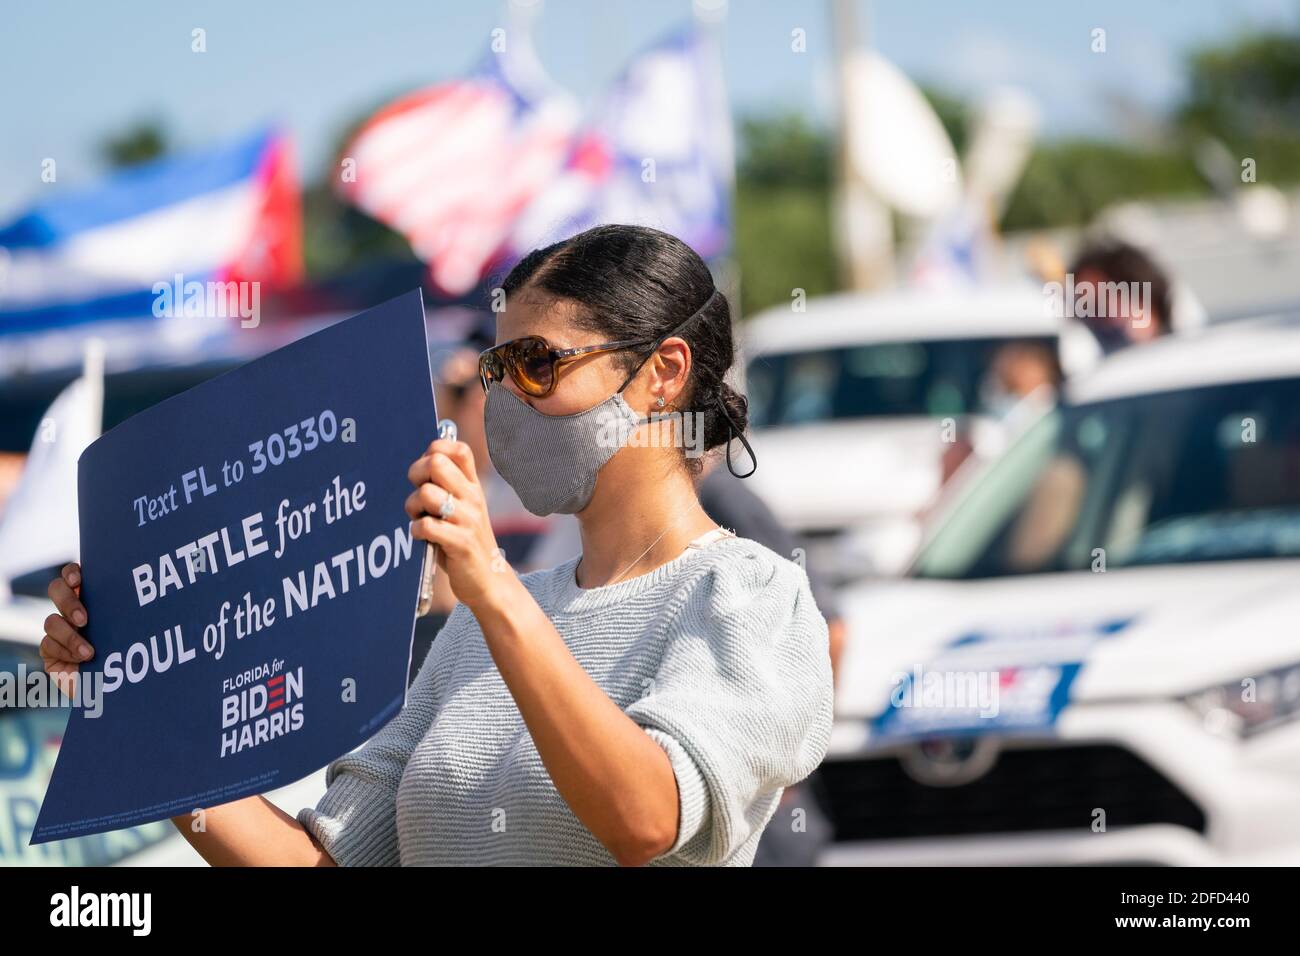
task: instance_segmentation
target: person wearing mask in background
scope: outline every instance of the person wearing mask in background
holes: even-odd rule
[[[714,458],[707,461],[698,491],[701,504],[712,519],[740,536],[758,541],[776,553],[795,558],[807,553],[797,545],[794,535],[780,522],[767,505],[750,487]],[[786,789],[776,812],[760,840],[754,861],[754,866],[809,866],[815,864],[818,853],[833,838],[832,827],[816,795],[815,771],[807,779]],[[830,588],[813,566],[804,564],[817,605],[827,622],[833,680],[845,641],[846,628]],[[804,810],[802,829],[792,827],[792,812],[796,809]]]
[[[1058,358],[1049,346],[1032,340],[1015,340],[1000,346],[994,353],[979,389],[979,406],[975,414],[963,415],[957,419],[957,429],[952,441],[946,443],[941,460],[941,482],[946,484],[975,451],[975,417],[981,416],[995,422],[999,429],[991,435],[987,429],[980,438],[980,455],[985,458],[998,454],[1021,429],[1054,403],[1062,375]]]
[[[502,283],[508,308],[497,316],[496,345],[480,357],[487,442],[493,464],[533,514],[578,514],[583,552],[555,568],[519,576],[499,555],[473,453],[466,442],[439,438],[407,471],[414,490],[406,503],[414,538],[438,545],[439,574],[445,574],[459,603],[434,642],[399,713],[364,745],[329,764],[322,800],[291,817],[260,795],[206,809],[204,832],[193,832],[190,813],[172,819],[185,837],[210,863],[253,865],[749,865],[784,789],[809,776],[828,751],[834,710],[828,632],[803,569],[786,557],[719,527],[698,503],[696,463],[663,435],[673,424],[650,419],[655,412],[700,412],[704,419],[703,451],[744,443],[748,402],[723,379],[735,361],[730,308],[699,254],[669,234],[637,226],[600,226],[525,256]],[[80,601],[81,569],[73,563],[48,588],[59,612],[48,617],[41,652],[49,672],[70,675],[95,652],[80,631],[92,609]]]
[[[1108,355],[1124,347],[1148,343],[1171,330],[1171,283],[1168,275],[1148,254],[1135,246],[1115,239],[1100,239],[1088,243],[1078,253],[1069,271],[1073,277],[1074,299],[1072,312],[1092,334],[1104,354]]]
[[[1172,331],[1172,297],[1170,277],[1144,252],[1131,244],[1109,238],[1090,242],[1077,255],[1071,269],[1075,290],[1074,315],[1089,329],[1105,356],[1131,346],[1147,344]],[[1037,478],[1019,518],[1007,532],[1010,564],[1017,568],[1038,568],[1059,552],[1084,503],[1086,476],[1081,450],[1067,443],[1055,453]]]
[[[989,386],[982,390],[982,401],[985,412],[1001,420],[1009,419],[1027,399],[1038,407],[1049,406],[1054,403],[1061,376],[1059,361],[1049,346],[1035,341],[1014,341],[1001,346],[995,354],[991,365]]]

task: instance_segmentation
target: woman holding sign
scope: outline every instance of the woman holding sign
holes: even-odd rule
[[[827,750],[832,716],[832,685],[826,626],[799,565],[711,522],[695,495],[703,452],[724,447],[731,468],[733,437],[745,447],[746,400],[724,381],[734,354],[729,307],[702,260],[681,241],[653,229],[607,225],[532,253],[505,280],[506,309],[498,315],[497,344],[480,356],[487,442],[493,465],[534,514],[574,513],[581,525],[582,553],[552,569],[519,576],[500,558],[469,446],[453,440],[436,440],[408,472],[415,489],[406,504],[415,537],[438,546],[438,562],[459,602],[423,663],[403,710],[362,747],[330,764],[322,801],[292,818],[258,796],[206,810],[205,832],[193,833],[189,816],[175,819],[183,834],[213,864],[563,864],[748,865],[785,788],[809,775]],[[93,652],[77,631],[88,613],[78,599],[79,569],[70,565],[49,589],[58,608],[42,648],[50,670],[73,669]]]

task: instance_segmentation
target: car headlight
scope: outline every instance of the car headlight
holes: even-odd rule
[[[1181,699],[1204,719],[1206,729],[1215,732],[1232,732],[1244,737],[1274,727],[1300,715],[1300,663],[1242,678],[1187,695]]]

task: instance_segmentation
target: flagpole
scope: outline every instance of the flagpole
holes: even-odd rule
[[[868,188],[856,171],[853,153],[855,135],[862,109],[870,107],[860,101],[854,69],[855,58],[860,50],[858,7],[860,0],[830,0],[835,59],[835,73],[839,97],[840,127],[833,223],[841,275],[847,288],[858,290],[877,288],[893,279],[893,226],[889,210]]]
[[[710,47],[711,60],[716,69],[713,79],[714,88],[710,92],[721,103],[729,125],[731,121],[723,58],[722,32],[729,13],[728,0],[693,0],[692,9],[694,27]],[[728,193],[726,207],[729,212],[729,220],[726,225],[730,234],[725,255],[718,264],[716,283],[723,290],[732,306],[733,321],[741,319],[741,295],[743,280],[735,260],[735,214],[736,204],[734,154],[734,131],[728,127],[726,131],[726,184]]]

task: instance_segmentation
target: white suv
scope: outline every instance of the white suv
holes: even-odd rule
[[[1238,323],[1126,350],[1067,387],[1066,401],[1037,420],[996,462],[961,477],[940,506],[907,579],[852,589],[843,599],[850,640],[841,667],[833,745],[817,781],[836,830],[825,863],[1300,863],[1300,517],[1300,323],[1293,317]]]

